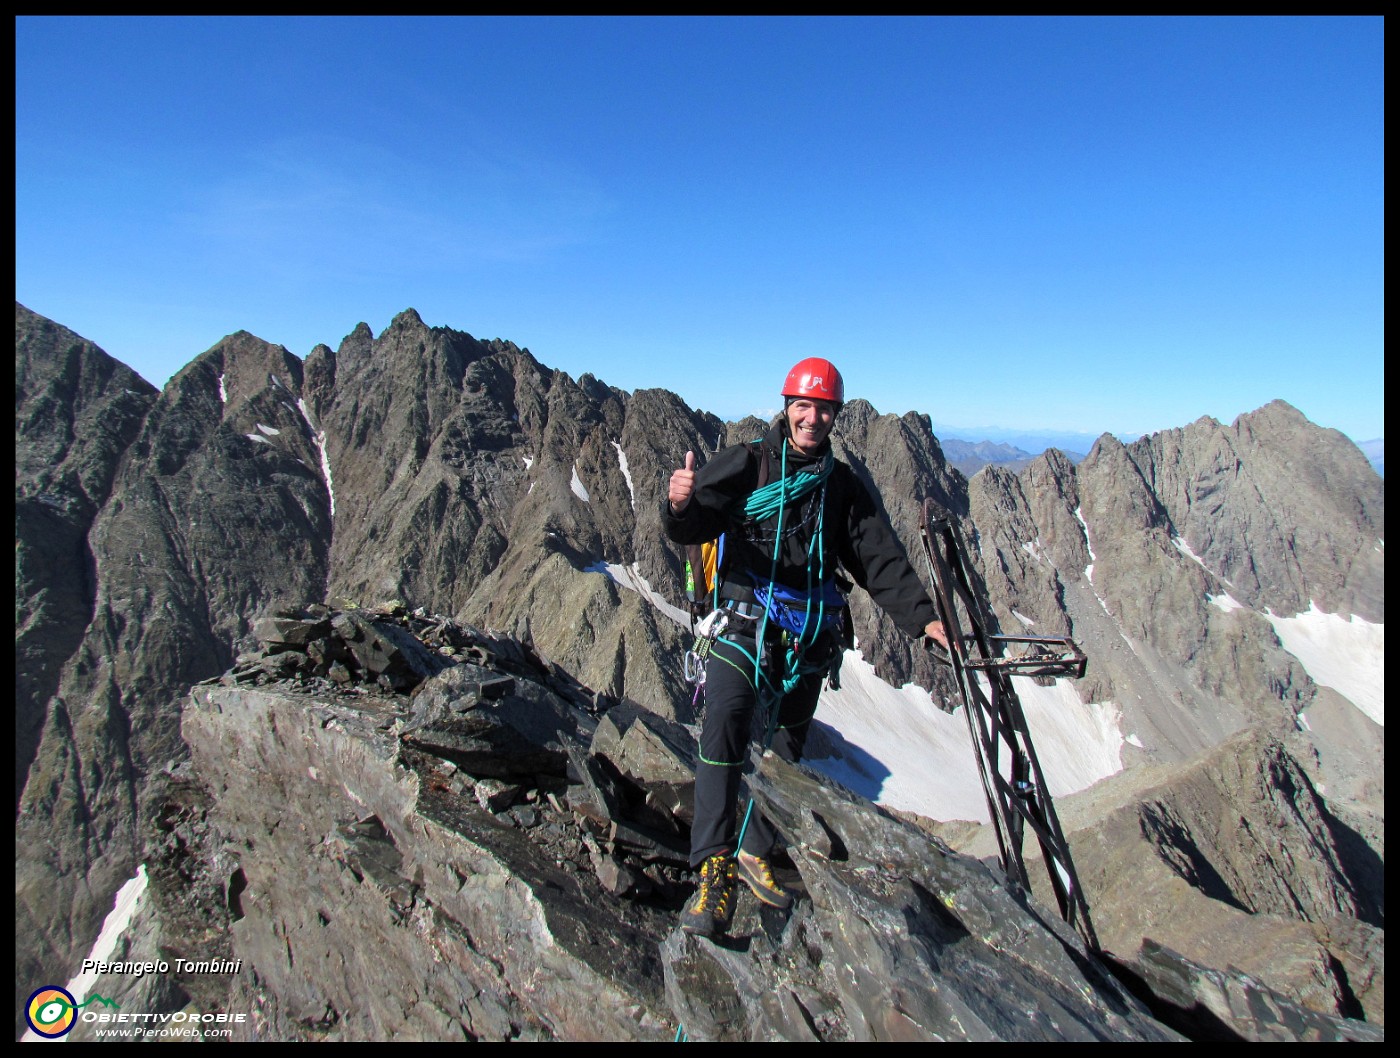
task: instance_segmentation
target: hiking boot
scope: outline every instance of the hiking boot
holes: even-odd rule
[[[774,878],[769,862],[764,858],[741,851],[737,857],[737,873],[739,878],[746,883],[761,902],[780,909],[788,909],[792,903],[792,895],[781,888]]]
[[[732,917],[735,903],[736,870],[733,858],[725,854],[718,854],[705,859],[700,870],[700,886],[690,906],[681,915],[681,927],[685,932],[709,937],[728,929]]]

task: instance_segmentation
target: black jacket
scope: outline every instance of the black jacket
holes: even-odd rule
[[[917,638],[937,615],[902,546],[868,492],[847,464],[837,460],[824,489],[817,488],[787,506],[783,514],[783,539],[774,580],[802,591],[809,585],[808,558],[821,504],[824,552],[813,557],[813,570],[821,560],[828,580],[835,572],[837,561],[906,634]],[[744,503],[758,486],[762,456],[753,443],[723,449],[697,471],[695,492],[681,515],[672,514],[668,500],[663,500],[663,523],[668,538],[681,545],[699,544],[727,533],[722,573],[727,582],[743,584],[767,580],[772,569],[777,517],[756,524],[745,522]],[[831,451],[828,440],[816,456],[806,456],[788,444],[782,424],[777,425],[758,443],[768,449],[769,482],[817,463]]]

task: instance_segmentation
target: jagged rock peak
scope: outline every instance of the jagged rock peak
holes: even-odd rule
[[[1229,582],[1232,596],[1255,609],[1290,614],[1306,611],[1314,603],[1325,612],[1358,614],[1370,621],[1383,620],[1383,556],[1377,549],[1384,536],[1384,484],[1355,444],[1337,431],[1318,427],[1286,401],[1278,400],[1238,417],[1229,428],[1206,416],[1185,427],[1162,431],[1132,442],[1125,450],[1169,515],[1172,530],[1213,573]]]
[[[1090,458],[1099,453],[1100,449],[1105,449],[1110,452],[1120,452],[1125,449],[1124,442],[1110,432],[1103,432],[1096,440],[1091,449]]]
[[[626,391],[610,385],[598,379],[590,372],[586,372],[578,378],[579,388],[592,398],[600,402],[606,401],[611,397],[615,397],[625,400],[629,395]]]
[[[381,335],[381,340],[391,333],[402,331],[408,333],[423,331],[444,337],[454,344],[467,343],[478,348],[484,352],[520,352],[519,348],[512,342],[496,338],[489,341],[479,340],[468,332],[448,326],[431,326],[426,323],[416,309],[409,307],[394,316],[389,326]]]
[[[121,384],[143,394],[154,393],[155,387],[91,342],[65,327],[37,313],[16,300],[16,384],[22,391],[29,373],[36,371],[46,375],[55,372],[89,371],[94,367],[101,367],[101,378],[86,377],[77,395],[84,399],[91,399],[90,385],[119,377]]]
[[[1296,426],[1310,426],[1315,425],[1298,409],[1283,399],[1276,399],[1251,412],[1243,413],[1236,418],[1233,425],[1238,429],[1242,423],[1257,421],[1268,421]]]
[[[210,392],[217,390],[222,403],[243,400],[269,386],[281,388],[294,395],[299,395],[304,375],[304,363],[281,345],[269,342],[245,330],[240,330],[225,337],[193,360],[170,380],[168,386],[180,391],[192,386],[210,388]]]
[[[46,479],[56,479],[59,464],[65,462],[74,444],[93,440],[79,437],[81,423],[106,424],[108,428],[98,430],[103,448],[113,448],[103,462],[111,462],[129,441],[140,419],[158,392],[151,384],[86,339],[16,302],[16,463],[18,488],[25,468]],[[102,475],[108,477],[115,466],[110,465]]]
[[[1032,463],[1042,463],[1052,476],[1062,480],[1073,475],[1074,464],[1060,448],[1051,447],[1044,450]]]
[[[838,420],[841,424],[843,429],[853,431],[862,430],[868,426],[869,422],[880,417],[878,410],[865,398],[857,397],[846,402],[843,406]]]

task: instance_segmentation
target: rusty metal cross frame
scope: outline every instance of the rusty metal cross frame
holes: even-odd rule
[[[1062,918],[1077,931],[1092,951],[1101,951],[1074,864],[1034,749],[1024,713],[1011,680],[1012,675],[1083,677],[1088,660],[1068,637],[1022,637],[993,634],[990,613],[974,585],[961,536],[953,520],[929,498],[921,510],[921,533],[923,548],[935,589],[935,602],[951,646],[946,655],[934,646],[936,657],[952,666],[977,755],[978,768],[999,845],[1001,865],[1014,888],[1029,889],[1029,878],[1023,853],[1024,829],[1028,824],[1038,840]]]

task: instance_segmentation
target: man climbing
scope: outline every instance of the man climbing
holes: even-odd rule
[[[682,916],[682,929],[708,936],[727,929],[734,911],[736,880],[743,880],[763,903],[785,909],[792,898],[774,879],[769,861],[777,835],[750,803],[739,818],[738,797],[755,707],[766,722],[771,748],[786,760],[800,759],[823,680],[840,659],[845,600],[837,581],[838,564],[909,636],[928,636],[947,646],[942,625],[899,540],[854,471],[833,456],[828,436],[844,401],[844,380],[829,360],[809,357],[792,368],[783,386],[784,410],[761,440],[721,450],[699,470],[692,451],[671,477],[662,519],[669,539],[685,546],[723,538],[716,593],[719,607],[700,632],[709,641],[703,676],[706,702],[697,762],[690,864],[700,873],[699,889]]]

